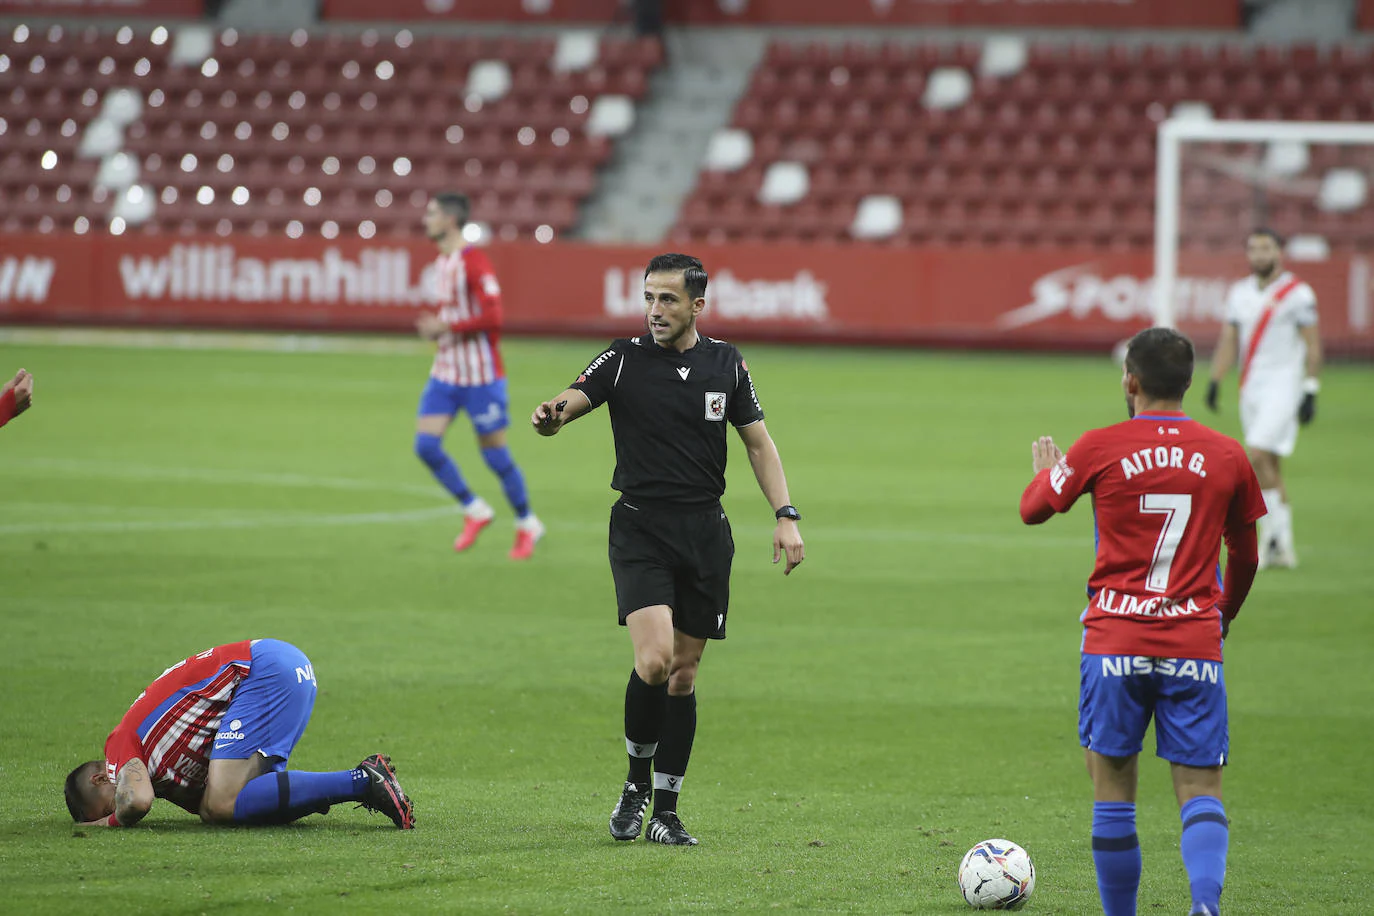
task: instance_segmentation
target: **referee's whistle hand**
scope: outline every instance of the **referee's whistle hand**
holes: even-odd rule
[[[562,410],[562,404],[551,401],[546,401],[537,406],[531,417],[531,422],[534,428],[540,435],[547,436],[555,435],[563,425]]]
[[[778,522],[775,530],[773,544],[774,549],[773,563],[777,564],[785,555],[786,561],[784,575],[789,575],[791,571],[803,561],[805,557],[804,544],[795,521],[783,519]]]

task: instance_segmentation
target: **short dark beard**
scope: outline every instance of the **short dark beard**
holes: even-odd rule
[[[1128,416],[1129,419],[1134,419],[1136,415],[1133,399],[1131,397],[1127,396],[1125,400]]]

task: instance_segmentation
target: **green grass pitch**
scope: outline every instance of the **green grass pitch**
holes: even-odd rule
[[[411,452],[414,407],[429,364],[421,346],[391,342],[378,352],[278,352],[0,344],[0,370],[36,373],[37,406],[0,433],[0,611],[5,645],[0,720],[0,911],[46,913],[434,912],[587,913],[787,912],[961,914],[954,869],[973,842],[1003,835],[1027,847],[1039,870],[1031,913],[1099,913],[1089,847],[1090,791],[1076,739],[1078,615],[1092,558],[1088,506],[1039,529],[1023,529],[1016,512],[1034,435],[1052,433],[1065,448],[1081,430],[1123,417],[1118,370],[1107,359],[745,347],[804,522],[808,561],[789,579],[770,563],[771,517],[735,439],[727,503],[738,541],[729,639],[706,652],[699,681],[700,725],[681,812],[703,845],[685,850],[612,842],[605,824],[625,770],[620,715],[630,642],[616,624],[605,542],[613,452],[604,410],[543,441],[524,422],[535,402],[560,390],[597,350],[597,341],[509,341],[514,451],[550,533],[529,565],[508,562],[509,511],[468,556],[449,549],[460,519]],[[1232,837],[1226,899],[1229,914],[1368,914],[1374,690],[1366,665],[1374,637],[1369,478],[1374,410],[1369,367],[1331,367],[1317,417],[1287,468],[1302,567],[1262,574],[1228,644],[1233,760],[1225,782]],[[74,830],[61,801],[60,780],[76,762],[98,755],[104,737],[140,689],[168,664],[210,645],[256,636],[287,638],[312,656],[322,691],[292,766],[340,769],[377,750],[392,754],[418,812],[414,833],[349,807],[278,830],[208,829],[165,802],[137,830]],[[1188,897],[1166,764],[1144,758],[1139,819],[1145,862],[1140,913],[1186,914]],[[501,509],[500,493],[462,420],[446,442],[472,483]],[[1219,428],[1236,433],[1231,386]]]

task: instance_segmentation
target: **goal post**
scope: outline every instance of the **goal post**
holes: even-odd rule
[[[1176,295],[1179,268],[1182,150],[1184,144],[1198,142],[1266,143],[1285,142],[1316,144],[1374,146],[1374,123],[1218,120],[1203,118],[1170,118],[1160,122],[1157,141],[1154,252],[1153,316],[1156,326],[1176,326],[1178,312]]]

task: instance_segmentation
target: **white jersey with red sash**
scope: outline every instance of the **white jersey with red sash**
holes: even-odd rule
[[[1232,285],[1227,299],[1225,320],[1238,328],[1241,359],[1240,373],[1242,390],[1253,380],[1262,385],[1273,383],[1299,385],[1303,373],[1306,348],[1300,329],[1317,323],[1317,304],[1313,288],[1286,270],[1262,288],[1253,275]]]

